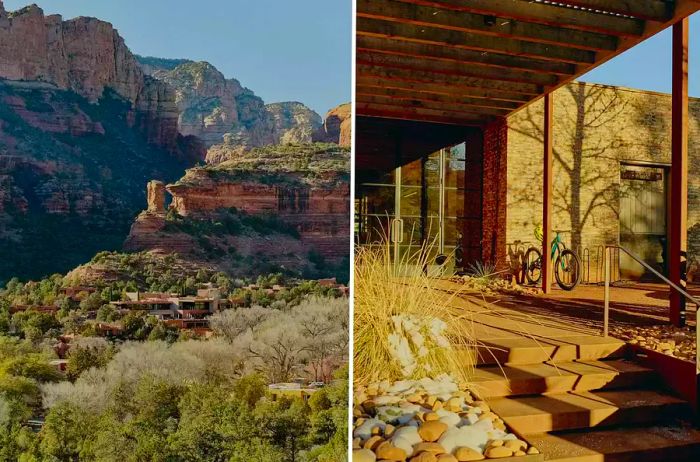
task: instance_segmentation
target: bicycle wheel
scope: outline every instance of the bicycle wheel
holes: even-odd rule
[[[533,247],[528,249],[526,253],[525,252],[523,267],[527,281],[532,285],[534,285],[540,282],[542,275],[541,267],[542,257],[541,252],[536,248]]]
[[[555,277],[558,284],[563,290],[571,291],[579,284],[581,276],[581,263],[579,257],[571,250],[567,249],[562,251],[556,259],[555,268]]]

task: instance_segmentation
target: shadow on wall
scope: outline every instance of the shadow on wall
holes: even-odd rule
[[[614,88],[588,85],[584,83],[577,83],[565,87],[555,94],[554,131],[554,174],[553,189],[554,229],[565,229],[569,245],[575,249],[583,244],[582,233],[587,224],[596,225],[597,209],[602,208],[608,209],[617,217],[619,213],[619,168],[600,168],[606,165],[610,167],[619,162],[618,154],[623,146],[623,141],[617,134],[613,121],[624,113],[627,105]],[[521,181],[509,189],[510,207],[531,207],[533,203],[542,204],[542,163],[540,154],[534,164],[519,172],[530,172],[528,182]],[[534,140],[541,146],[544,138],[541,108],[529,107],[521,120],[509,128],[513,131]],[[539,216],[532,219],[533,227],[542,220]],[[570,101],[560,101],[565,98]]]
[[[562,237],[568,246],[581,252],[587,247],[593,256],[597,248],[606,244],[617,243],[620,235],[620,163],[626,161],[668,162],[670,155],[670,100],[668,96],[578,82],[561,88],[554,95],[554,135],[553,140],[554,172],[553,191],[553,229],[564,231]],[[508,254],[511,259],[522,257],[521,246],[536,245],[533,233],[535,226],[541,222],[542,188],[543,104],[530,106],[509,120],[508,197]],[[635,219],[643,221],[648,217],[641,215]],[[519,267],[519,262],[511,260],[514,267]],[[601,263],[590,261],[591,266]]]

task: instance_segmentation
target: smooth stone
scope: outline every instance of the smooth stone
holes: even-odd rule
[[[526,450],[528,445],[525,441],[519,440],[514,440],[505,441],[503,446],[507,447],[515,452],[515,451]]]
[[[431,412],[424,415],[424,421],[428,422],[429,421],[435,421],[440,420],[440,416],[438,413],[434,412]]]
[[[359,438],[354,438],[353,441],[353,449],[361,449],[361,439]]]
[[[353,450],[352,457],[352,462],[376,462],[376,456],[374,452],[370,450],[366,449],[357,449]]]
[[[493,447],[486,450],[485,455],[488,458],[502,458],[509,457],[513,456],[513,451],[505,446],[498,447]]]
[[[413,462],[437,462],[437,458],[436,457],[433,453],[427,452],[422,452],[417,455],[411,458],[410,461]]]
[[[436,412],[436,413],[440,421],[446,424],[451,427],[456,426],[460,424],[462,419],[457,413],[442,409]]]
[[[388,438],[392,436],[396,428],[394,425],[389,424],[388,423],[384,429],[384,436]]]
[[[487,443],[487,447],[497,447],[504,446],[504,441],[502,440],[493,440]]]
[[[421,437],[424,441],[430,442],[434,442],[438,440],[448,428],[447,424],[439,421],[429,421],[424,423],[419,427],[418,432]]]
[[[390,460],[397,461],[405,461],[407,457],[407,452],[403,449],[395,446],[389,442],[385,441],[378,446],[375,451],[377,458]]]
[[[534,447],[531,447],[525,452],[529,455],[535,455],[540,453],[538,449]]]
[[[391,442],[395,447],[403,449],[408,457],[412,456],[414,453],[413,449],[414,445],[406,438],[392,438]]]
[[[469,447],[478,452],[482,452],[485,445],[489,439],[485,432],[482,431],[471,426],[467,426],[459,428],[449,428],[438,441],[445,449],[446,453],[452,453],[456,448],[463,447]]]
[[[381,436],[375,435],[366,440],[363,446],[364,449],[368,449],[373,450],[381,443],[385,441]]]
[[[423,442],[416,444],[413,448],[413,452],[417,454],[424,452],[430,452],[436,455],[442,454],[446,452],[442,446],[438,443],[430,442]]]
[[[467,447],[460,447],[455,450],[454,455],[458,462],[468,462],[477,461],[485,459],[485,456],[481,453],[471,448]]]
[[[359,426],[353,431],[353,437],[360,438],[363,440],[370,438],[373,434],[373,429],[375,428],[384,429],[386,425],[384,422],[378,419],[367,419]]]
[[[395,382],[390,386],[388,387],[387,392],[393,394],[398,394],[403,393],[409,390],[415,386],[415,381],[404,380]]]
[[[518,457],[522,456],[525,456],[526,454],[525,452],[521,450],[518,450],[514,452],[513,455]]]

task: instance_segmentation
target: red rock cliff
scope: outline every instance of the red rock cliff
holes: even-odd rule
[[[313,140],[317,142],[327,142],[339,144],[340,146],[347,147],[351,147],[351,132],[352,128],[351,105],[349,102],[338,106],[332,109],[327,113],[322,127],[314,133]]]
[[[111,24],[94,18],[81,17],[65,21],[58,15],[45,16],[40,7],[32,5],[15,12],[6,12],[0,0],[0,78],[10,80],[37,81],[51,83],[62,89],[70,89],[92,101],[99,99],[106,88],[110,88],[131,103],[134,111],[130,119],[141,128],[152,143],[175,150],[177,139],[177,121],[178,113],[173,90],[165,83],[146,77],[122,38]]]
[[[301,243],[300,248],[273,248],[261,241],[260,251],[264,251],[273,262],[278,258],[287,258],[290,251],[298,253],[305,258],[309,251],[316,251],[329,262],[337,263],[349,255],[350,222],[349,151],[337,147],[331,148],[325,145],[311,147],[276,147],[280,152],[270,152],[271,148],[262,155],[253,150],[249,158],[212,167],[190,169],[181,180],[165,187],[172,197],[170,208],[179,215],[195,219],[207,217],[222,209],[234,208],[252,215],[273,216],[298,232]],[[165,215],[151,210],[142,214],[134,225],[126,244],[127,250],[145,250],[157,248],[163,250],[178,251],[183,248],[182,237],[162,235],[158,243],[151,233],[163,227],[155,217]],[[252,169],[253,165],[261,169],[275,169],[275,171]],[[287,167],[281,166],[286,158]],[[301,153],[292,153],[297,148]]]

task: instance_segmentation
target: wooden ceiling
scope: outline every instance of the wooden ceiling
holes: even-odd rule
[[[578,77],[700,9],[700,0],[357,0],[356,73],[356,115],[472,126],[484,125],[498,117],[505,116]]]

